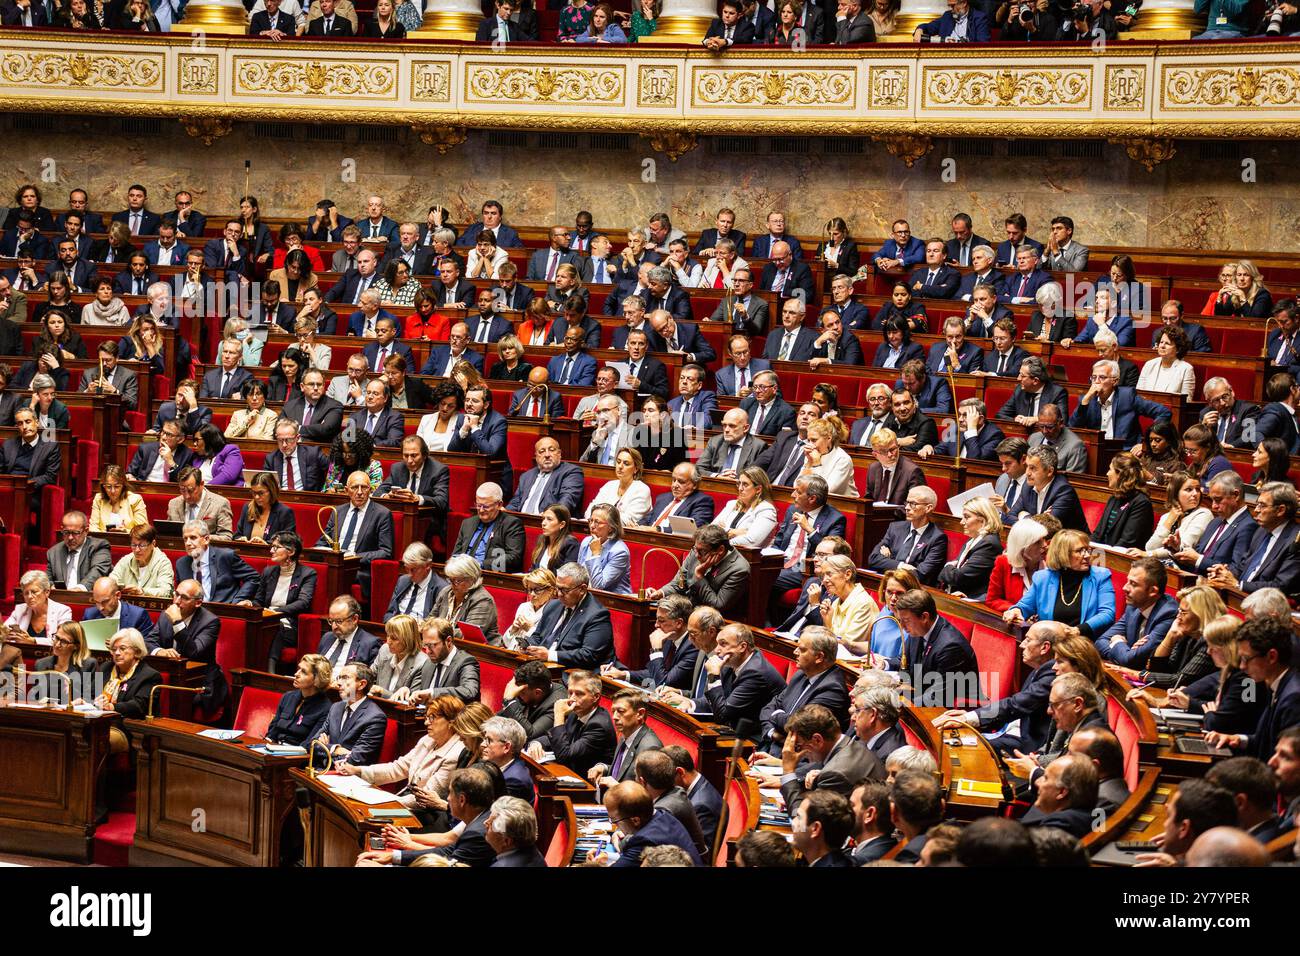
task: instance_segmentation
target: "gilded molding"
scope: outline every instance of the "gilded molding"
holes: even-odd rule
[[[435,147],[440,155],[447,153],[451,149],[464,143],[469,134],[464,126],[451,126],[432,123],[412,124],[412,129],[424,144]]]
[[[1171,139],[1166,137],[1121,137],[1111,139],[1111,142],[1123,145],[1129,158],[1141,164],[1150,172],[1157,166],[1172,159],[1178,150]]]
[[[0,78],[10,84],[48,88],[108,90],[127,92],[163,92],[165,87],[165,55],[162,51],[149,53],[61,52],[40,49],[9,51],[0,56]]]
[[[869,104],[871,109],[894,110],[906,109],[908,105],[909,89],[909,69],[904,66],[879,66],[871,65],[869,69]]]
[[[666,153],[672,162],[676,162],[682,155],[698,147],[698,139],[693,133],[666,131],[661,133],[649,134],[643,134],[655,151]]]
[[[205,146],[211,146],[216,140],[231,134],[233,127],[233,122],[229,118],[213,116],[183,117],[179,120],[189,136],[200,139]]]
[[[984,109],[988,107],[1055,110],[1065,107],[1087,109],[1091,102],[1092,72],[1090,68],[1060,68],[1046,65],[1031,69],[1012,68],[956,71],[944,68],[926,66],[924,70],[922,106],[961,107]]]
[[[181,53],[178,58],[178,92],[184,94],[214,96],[219,94],[220,82],[220,58],[214,53]]]
[[[902,160],[908,168],[912,168],[917,160],[929,153],[933,148],[932,137],[907,133],[872,137],[877,141],[883,143],[890,154]]]
[[[1145,64],[1125,65],[1117,65],[1107,64],[1105,71],[1105,89],[1104,108],[1109,111],[1144,111],[1146,103],[1146,91],[1147,69]]]
[[[396,91],[397,61],[355,63],[344,60],[287,60],[266,58],[234,57],[233,83],[235,95],[281,95],[304,94],[312,96],[332,96],[354,98],[374,98],[389,97]]]
[[[411,99],[416,102],[452,104],[452,64],[448,61],[417,61],[412,62],[411,79]]]
[[[1233,67],[1165,66],[1162,77],[1161,107],[1179,110],[1192,109],[1216,109],[1249,107],[1255,109],[1295,108],[1300,102],[1300,69],[1280,66],[1272,67],[1237,66]]]
[[[638,66],[638,91],[637,106],[642,107],[671,107],[676,106],[678,75],[678,66],[668,64],[643,64]]]
[[[856,71],[839,67],[826,67],[797,70],[742,70],[722,68],[706,70],[695,70],[693,74],[692,106],[765,106],[816,107],[852,107],[855,95]]]
[[[521,103],[589,104],[622,104],[624,100],[625,67],[559,67],[547,65],[516,66],[505,63],[466,63],[465,103],[484,104]]]

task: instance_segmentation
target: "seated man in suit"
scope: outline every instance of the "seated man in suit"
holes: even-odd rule
[[[723,0],[719,17],[715,17],[711,22],[702,41],[702,45],[712,52],[722,52],[737,44],[748,45],[756,42],[752,24],[749,20],[740,18],[743,6],[741,0]]]
[[[1001,407],[996,416],[1000,419],[1011,419],[1024,426],[1035,427],[1038,421],[1040,411],[1045,404],[1056,404],[1062,421],[1068,419],[1067,395],[1064,388],[1052,380],[1051,374],[1042,358],[1035,356],[1029,356],[1021,362],[1017,377],[1018,384],[1010,399]]]
[[[168,658],[181,658],[207,664],[204,689],[195,699],[195,705],[209,715],[217,715],[228,698],[228,688],[223,669],[217,662],[217,645],[220,628],[220,619],[204,606],[205,588],[196,580],[179,574],[173,602],[160,614],[156,634],[150,637],[148,645],[153,656]],[[236,561],[243,561],[227,551]]]
[[[1100,430],[1100,437],[1109,440],[1117,440],[1130,447],[1142,441],[1143,431],[1139,415],[1157,419],[1169,419],[1172,413],[1168,407],[1154,403],[1138,395],[1135,389],[1119,386],[1119,368],[1117,363],[1105,360],[1094,363],[1091,387],[1081,398],[1069,421],[1070,426]]]
[[[974,651],[969,642],[954,626],[938,615],[934,596],[922,589],[913,589],[898,598],[894,609],[905,635],[901,670],[910,674],[914,703],[920,706],[936,706],[951,707],[959,700],[976,700],[981,696],[978,668]]]
[[[696,532],[692,549],[675,577],[661,589],[646,588],[647,596],[684,594],[697,606],[713,607],[728,617],[735,617],[742,614],[748,598],[750,572],[748,560],[731,547],[726,530],[715,524],[706,524]]]
[[[139,631],[147,642],[154,632],[154,623],[148,612],[137,606],[121,600],[121,589],[115,579],[110,576],[103,576],[94,580],[91,595],[94,606],[86,610],[82,620],[106,619],[119,621],[119,629],[131,628]]]
[[[579,466],[562,460],[562,450],[555,438],[545,437],[536,441],[534,453],[535,467],[522,474],[513,497],[507,506],[509,511],[530,514],[540,514],[553,505],[562,504],[573,514],[580,514],[584,487],[583,473]]]
[[[399,446],[403,438],[404,426],[402,413],[392,408],[390,403],[391,393],[389,386],[382,379],[376,378],[369,381],[366,385],[364,395],[365,407],[352,414],[351,420],[358,431],[364,431],[370,435],[376,448]]]
[[[1011,321],[1014,328],[1014,315],[1008,306],[997,301],[997,293],[992,285],[982,283],[975,286],[971,295],[971,303],[964,318],[964,326],[968,334],[977,337],[986,338],[992,335],[993,326],[999,321]]]
[[[850,732],[863,742],[882,763],[895,751],[907,745],[907,737],[899,723],[902,712],[902,703],[896,690],[891,686],[883,686],[878,683],[863,684],[860,680],[850,692]]]
[[[1090,533],[1090,528],[1076,492],[1063,473],[1058,471],[1058,456],[1053,448],[1040,445],[1028,450],[1026,457],[1026,478],[1029,485],[1021,494],[1016,507],[1020,510],[1015,519],[1050,512],[1060,520],[1063,527]]]
[[[988,240],[975,234],[971,217],[962,211],[954,216],[951,222],[953,237],[946,242],[947,263],[954,266],[964,267],[972,264],[972,255],[975,247],[989,245]],[[991,257],[992,249],[990,245],[989,249]]]
[[[1258,444],[1257,430],[1251,428],[1251,439],[1243,437],[1247,430],[1246,423],[1257,418],[1261,409],[1257,404],[1237,399],[1233,387],[1225,378],[1216,376],[1207,380],[1202,388],[1206,407],[1201,416],[1201,423],[1215,432],[1221,445],[1236,447],[1254,447]]]
[[[870,326],[871,314],[867,306],[853,300],[853,279],[848,275],[840,272],[831,280],[830,302],[822,307],[827,310],[834,310],[840,317],[844,330],[867,330]]]
[[[1211,746],[1228,748],[1261,759],[1273,758],[1283,732],[1300,724],[1300,670],[1297,671],[1289,622],[1269,617],[1256,617],[1244,623],[1237,633],[1238,646],[1242,649],[1242,667],[1256,687],[1267,687],[1271,689],[1270,703],[1261,714],[1255,729],[1248,734],[1208,733],[1205,738]]]
[[[664,345],[646,319],[646,296],[648,296],[648,285],[641,293],[629,293],[619,302],[618,307],[625,320],[625,325],[615,328],[611,338],[611,349],[625,349],[628,335],[633,331],[639,330],[646,334],[651,351],[665,351]],[[642,271],[648,276],[649,269],[654,267],[648,264],[643,266]]]
[[[438,277],[429,284],[429,293],[439,308],[451,310],[462,309],[467,310],[474,305],[477,295],[476,287],[468,280],[462,277],[460,264],[450,257],[438,263]]]
[[[247,244],[242,237],[242,223],[238,220],[230,220],[225,224],[222,236],[210,239],[206,242],[202,251],[202,265],[205,273],[217,282],[227,283],[229,288],[248,279],[252,272],[252,258]]]
[[[786,741],[780,753],[781,765],[780,788],[787,807],[794,814],[808,796],[817,791],[833,792],[846,798],[865,780],[885,780],[884,765],[863,741],[844,735],[838,717],[823,704],[805,702],[790,716],[786,724]],[[818,767],[818,773],[797,772],[803,761]]]
[[[580,326],[574,326],[565,331],[563,338],[563,353],[553,356],[546,365],[549,380],[558,385],[570,385],[588,387],[594,385],[597,368],[597,363],[586,351],[586,334]]]
[[[985,367],[982,374],[1006,377],[1016,377],[1023,361],[1030,357],[1028,353],[1015,344],[1017,329],[1013,318],[1001,318],[993,323],[991,334],[993,347],[987,352],[984,359]]]
[[[1266,403],[1255,420],[1255,441],[1261,441],[1267,438],[1276,438],[1282,441],[1292,456],[1300,454],[1300,423],[1297,419],[1297,412],[1300,408],[1300,386],[1291,372],[1278,372],[1271,376],[1265,388]]]
[[[398,330],[398,319],[392,316],[380,314],[374,322],[375,333],[374,340],[366,344],[361,353],[366,357],[369,370],[376,373],[383,373],[387,359],[395,355],[405,358],[405,369],[411,374],[415,374],[416,370],[415,362],[409,346],[397,340]]]
[[[257,592],[258,574],[232,549],[224,547],[215,549],[210,547],[211,537],[207,523],[200,518],[185,522],[182,533],[186,554],[176,560],[176,580],[183,582],[189,580],[196,582],[205,601],[229,604],[240,603],[252,606],[252,599]]]
[[[114,292],[118,295],[126,295],[143,296],[147,294],[147,289],[157,278],[156,274],[151,270],[148,259],[143,252],[133,252],[129,258],[127,268],[117,274],[113,281]]]
[[[520,573],[523,569],[525,534],[523,524],[518,517],[503,510],[503,489],[495,482],[485,482],[477,488],[475,498],[475,514],[462,521],[459,532],[451,553],[468,555],[476,560],[482,568],[508,573]]]
[[[964,276],[958,289],[956,298],[971,302],[976,286],[983,284],[991,285],[996,292],[1000,292],[1004,281],[1003,275],[995,269],[995,253],[990,245],[977,245],[970,252],[970,263],[972,271]]]
[[[813,354],[809,362],[810,368],[829,367],[835,365],[863,365],[865,362],[861,346],[854,333],[844,327],[840,314],[837,310],[829,308],[823,311],[820,317],[821,332],[813,344]]]
[[[493,716],[483,723],[483,759],[496,765],[502,772],[508,797],[523,801],[530,812],[536,796],[536,791],[529,767],[520,757],[527,744],[527,736],[521,724],[507,717]]]
[[[775,622],[786,617],[779,600],[785,591],[802,587],[805,560],[810,557],[823,538],[836,535],[843,536],[846,528],[846,520],[844,515],[826,503],[828,488],[825,479],[818,475],[801,475],[795,480],[792,506],[787,509],[771,547],[784,552],[783,570],[778,574],[773,589],[773,599],[769,606],[769,619]]]
[[[960,316],[950,316],[944,321],[943,330],[946,342],[932,344],[925,367],[938,379],[951,371],[961,374],[979,373],[983,370],[984,351],[974,344],[965,340],[965,324]]]
[[[715,392],[702,388],[707,373],[703,365],[687,364],[680,369],[678,381],[678,395],[666,403],[672,419],[678,426],[702,431],[713,427],[713,413],[717,408]],[[666,385],[661,398],[667,395]]]
[[[301,444],[301,429],[297,421],[287,417],[281,417],[275,425],[275,439],[278,449],[266,455],[262,468],[275,473],[282,491],[318,491],[323,487],[328,461],[318,448]],[[320,372],[315,372],[316,377],[320,380]]]
[[[762,737],[767,753],[779,757],[787,735],[787,721],[803,708],[813,704],[823,707],[832,715],[838,731],[849,724],[849,699],[842,676],[836,667],[838,639],[823,626],[808,626],[800,633],[795,649],[795,657],[798,667],[784,690],[765,707],[761,715]]]
[[[393,558],[394,538],[392,514],[387,507],[371,501],[371,488],[368,475],[364,472],[354,472],[348,476],[346,488],[350,502],[334,509],[326,525],[325,531],[316,547],[330,547],[337,542],[337,550],[356,555],[361,559],[357,578],[364,600],[368,602],[370,594],[371,564],[376,559],[389,559]]]
[[[97,579],[109,574],[113,564],[108,540],[88,537],[88,521],[84,512],[72,510],[65,513],[62,519],[61,540],[47,550],[47,571],[53,588],[88,591]],[[710,519],[712,516],[712,502],[710,498]]]
[[[935,421],[921,412],[915,395],[908,388],[897,388],[891,395],[892,419],[892,429],[901,448],[918,452],[938,444],[938,430]],[[921,366],[919,360],[914,360],[916,365]]]
[[[664,345],[666,351],[681,355],[684,363],[697,364],[706,366],[713,362],[716,356],[714,349],[703,336],[697,326],[680,319],[665,309],[660,308],[648,311],[647,320]]]
[[[502,694],[503,703],[498,716],[516,721],[523,729],[529,743],[540,740],[544,742],[554,724],[554,703],[565,697],[565,688],[553,681],[546,666],[542,661],[529,659],[518,665]]]
[[[1004,222],[1007,239],[998,245],[995,260],[998,266],[1010,266],[1016,263],[1019,250],[1026,245],[1035,249],[1039,256],[1042,256],[1043,244],[1027,236],[1027,220],[1023,214],[1017,212],[1009,215]]]
[[[328,628],[321,638],[318,653],[329,660],[336,680],[346,665],[354,663],[373,665],[384,640],[359,628],[361,605],[350,595],[335,597],[328,608],[326,624]]]
[[[689,698],[676,691],[664,691],[664,701],[699,716],[708,715],[712,721],[729,726],[741,735],[752,736],[760,732],[762,709],[786,687],[785,682],[755,645],[753,634],[747,625],[733,623],[725,626],[719,631],[715,648],[703,665],[708,679],[703,697]]]
[[[722,434],[710,438],[698,462],[699,473],[709,477],[734,478],[754,461],[764,448],[764,441],[749,433],[749,416],[742,408],[732,408],[722,418]]]
[[[1051,274],[1040,267],[1040,252],[1031,245],[1021,245],[1016,254],[1016,272],[1009,276],[1004,277],[1002,289],[999,297],[1002,301],[1014,304],[1030,304],[1035,302],[1038,289],[1053,280]]]
[[[453,420],[453,433],[448,445],[448,452],[476,452],[484,454],[492,461],[501,461],[501,487],[508,490],[513,488],[513,474],[506,452],[508,424],[506,418],[492,408],[492,391],[485,385],[480,384],[466,390],[464,402],[464,412]]]
[[[482,43],[504,44],[514,41],[521,41],[533,39],[519,31],[517,24],[510,22],[516,7],[514,0],[495,0],[495,16],[483,18],[477,26],[475,41]]]
[[[1066,753],[1046,766],[1035,782],[1037,794],[1034,804],[1021,819],[1022,825],[1028,828],[1044,827],[1063,830],[1078,839],[1086,835],[1093,829],[1094,809],[1097,803],[1099,785],[1097,769],[1089,758],[1081,754]]]
[[[1164,638],[1178,613],[1178,602],[1165,593],[1167,574],[1165,567],[1158,559],[1147,557],[1133,561],[1123,588],[1126,601],[1124,615],[1094,642],[1102,658],[1125,667],[1141,670]]]
[[[207,488],[199,469],[190,464],[175,471],[180,494],[169,501],[167,511],[168,520],[186,522],[196,520],[204,521],[211,537],[218,539],[230,539],[233,535],[233,514],[230,501]]]
[[[553,724],[548,735],[549,749],[555,754],[556,760],[584,777],[598,764],[612,765],[616,743],[616,734],[609,714],[600,705],[602,686],[599,676],[592,671],[580,669],[569,673],[568,694],[555,700],[553,707]],[[535,756],[544,748],[540,742],[535,741],[528,748]]]
[[[924,263],[911,273],[908,282],[913,296],[920,298],[931,298],[950,299],[955,297],[962,278],[959,271],[946,264],[946,246],[944,240],[935,238],[926,241],[924,248]]]
[[[296,36],[298,32],[296,18],[280,10],[280,0],[266,0],[264,8],[252,14],[248,29],[248,36],[263,37],[279,42],[287,38]]]
[[[1210,585],[1254,592],[1264,588],[1275,588],[1290,596],[1300,592],[1300,548],[1297,544],[1300,528],[1296,521],[1297,505],[1297,490],[1290,482],[1274,481],[1260,485],[1253,513],[1258,527],[1247,548],[1246,556],[1232,567],[1220,564],[1210,567]]]
[[[769,308],[766,300],[755,294],[753,270],[739,259],[728,276],[724,276],[723,270],[729,268],[731,259],[725,254],[714,257],[701,279],[701,288],[718,288],[729,287],[734,294],[722,297],[709,320],[727,323],[737,334],[748,336],[764,335],[769,323]],[[719,249],[731,249],[731,244],[725,240],[720,243]]]
[[[647,667],[635,669],[617,660],[601,670],[602,675],[642,686],[648,689],[666,686],[689,689],[698,658],[699,650],[688,636],[693,622],[697,631],[708,614],[716,623],[715,632],[726,622],[714,609],[706,607],[694,610],[690,599],[682,595],[660,596],[655,610],[655,629],[649,636],[650,651]]]
[[[862,418],[854,421],[850,429],[849,443],[864,446],[869,445],[872,438],[880,430],[893,427],[892,410],[892,391],[886,383],[877,382],[868,387],[865,397],[868,414]]]
[[[1250,556],[1249,546],[1258,527],[1244,501],[1244,482],[1234,470],[1223,470],[1210,479],[1207,491],[1214,519],[1207,525],[1198,542],[1181,541],[1181,548],[1173,556],[1176,564],[1186,572],[1206,575],[1215,565],[1235,566]]]
[[[805,303],[814,301],[816,297],[814,280],[810,269],[805,263],[798,259],[790,243],[783,240],[772,243],[771,261],[764,265],[760,274],[760,290],[773,292],[779,299],[798,298]]]
[[[919,862],[931,828],[942,822],[945,805],[940,785],[931,772],[918,769],[903,769],[898,772],[889,791],[890,823],[904,845],[892,858],[901,863],[913,865]]]
[[[925,261],[926,255],[926,244],[912,234],[908,220],[895,220],[891,227],[891,236],[871,258],[877,270],[889,272],[904,271]]]
[[[467,227],[456,242],[456,247],[469,248],[476,246],[479,233],[485,229],[493,231],[497,238],[498,247],[504,249],[514,249],[524,246],[517,232],[503,221],[504,209],[501,203],[493,198],[484,202],[481,207],[481,218]]]
[[[352,661],[336,669],[335,682],[340,698],[329,710],[323,731],[317,740],[328,749],[335,762],[363,766],[378,762],[387,726],[387,719],[382,709],[370,696],[369,692],[375,680],[375,672],[372,666],[360,661]],[[332,0],[322,0],[326,4],[332,5]]]
[[[220,365],[204,374],[198,398],[230,399],[238,401],[242,399],[241,387],[253,379],[251,372],[240,364],[243,356],[243,345],[238,339],[230,338],[222,341],[220,352]]]
[[[350,37],[355,33],[351,22],[343,16],[336,14],[335,5],[335,0],[318,0],[321,16],[309,22],[306,33],[309,36]]]
[[[601,395],[595,406],[594,430],[589,444],[581,456],[580,461],[609,465],[613,464],[620,450],[634,444],[635,432],[624,417],[626,405],[615,393]]]
[[[702,860],[709,858],[709,849],[713,842],[716,830],[705,833],[692,803],[683,788],[678,785],[676,767],[673,760],[660,747],[645,749],[636,758],[634,776],[636,781],[642,785],[653,800],[656,811],[665,811],[673,816],[685,828]]]
[[[97,348],[98,366],[90,366],[82,372],[78,390],[90,394],[119,395],[123,412],[136,410],[138,406],[138,380],[136,372],[118,364],[119,344],[111,339],[100,342]]]
[[[384,622],[399,614],[412,615],[421,621],[430,617],[435,597],[447,584],[446,580],[433,571],[434,556],[428,546],[421,542],[413,542],[404,549],[401,561],[405,573],[399,577],[384,616]]]
[[[439,527],[447,514],[449,496],[450,472],[447,466],[429,454],[428,448],[423,438],[417,435],[404,437],[401,444],[402,460],[393,464],[386,479],[378,487],[378,496],[407,501],[417,501],[423,506],[433,508],[433,526]]]
[[[436,699],[442,696],[454,696],[468,704],[479,700],[481,679],[478,659],[471,654],[456,647],[453,640],[444,637],[437,622],[426,620],[421,629],[421,649],[429,660],[429,685],[408,695],[413,702],[422,702]],[[426,550],[420,557],[432,561],[432,554]]]
[[[987,421],[985,403],[979,398],[966,398],[958,405],[958,422],[961,428],[960,458],[996,461],[996,447],[1006,437],[1001,429]],[[934,447],[934,454],[957,456],[957,442],[945,441]]]
[[[1271,314],[1277,326],[1266,337],[1265,354],[1268,366],[1276,370],[1289,370],[1294,375],[1300,376],[1300,307],[1293,298],[1287,298],[1275,303]]]
[[[700,474],[695,465],[687,461],[674,466],[672,473],[671,490],[656,497],[650,510],[648,527],[661,531],[669,531],[667,519],[671,516],[692,518],[698,528],[705,526],[714,519],[715,503],[711,496],[699,490]]]
[[[137,449],[128,468],[128,473],[138,481],[160,482],[176,480],[177,473],[189,464],[194,453],[184,442],[184,434],[180,422],[174,418],[163,422],[157,442],[141,444]]]
[[[888,502],[901,508],[906,506],[911,490],[925,485],[925,478],[921,469],[910,459],[902,456],[896,433],[886,426],[874,432],[870,440],[870,446],[876,461],[869,466],[866,487],[866,496],[876,502]]]
[[[534,291],[519,281],[515,264],[507,261],[499,266],[497,271],[498,279],[491,291],[500,308],[524,312],[535,297]]]
[[[872,551],[867,561],[867,568],[878,573],[901,568],[912,570],[923,583],[933,586],[937,583],[939,572],[947,559],[948,537],[938,526],[929,521],[937,505],[937,496],[931,487],[921,485],[908,490],[905,507],[906,519],[891,523],[883,537]]]
[[[783,361],[801,362],[810,360],[813,356],[815,343],[818,336],[817,331],[804,327],[803,322],[806,310],[804,300],[792,298],[781,301],[781,331],[774,330],[766,339],[764,357],[768,362]]]
[[[696,846],[697,834],[695,838],[674,813],[657,802],[642,784],[634,781],[626,781],[613,786],[604,797],[604,806],[611,819],[617,821],[617,830],[621,837],[621,855],[611,863],[604,853],[589,859],[588,865],[621,868],[646,866],[650,858],[649,849],[673,848],[693,866],[703,866],[703,859]]]
[[[895,385],[895,390],[902,388],[911,393],[921,413],[953,412],[953,394],[947,380],[938,374],[931,375],[927,366],[918,360],[912,359],[903,364],[899,381]]]
[[[632,388],[640,396],[652,395],[661,400],[667,400],[669,389],[667,369],[660,360],[647,354],[649,347],[649,335],[642,330],[630,330],[627,334],[625,343],[628,368],[624,386]],[[582,372],[576,384],[592,384],[585,379],[587,372]],[[574,328],[566,333],[566,343],[570,333],[580,331]],[[551,363],[555,363],[562,357],[556,356]],[[588,369],[594,368],[594,359]],[[582,358],[590,358],[584,354]]]
[[[525,648],[523,652],[537,660],[557,662],[566,667],[596,668],[613,660],[613,637],[610,613],[589,591],[590,577],[585,567],[572,561],[560,567],[556,574],[559,600],[550,602],[546,605],[530,638],[534,645]]]
[[[587,772],[587,779],[600,788],[610,787],[623,781],[635,779],[637,759],[642,753],[661,749],[663,745],[657,734],[647,726],[647,699],[638,689],[624,688],[611,695],[610,714],[618,739],[611,762],[596,762]]]
[[[881,782],[866,780],[855,788],[849,799],[855,822],[853,833],[855,846],[851,858],[855,866],[862,866],[881,859],[898,844],[894,836],[894,825],[890,817],[890,785]]]
[[[475,350],[468,349],[469,331],[466,323],[458,321],[451,326],[448,333],[448,344],[434,346],[420,371],[420,375],[429,376],[450,377],[456,365],[462,361],[467,361],[483,374],[483,354]]]
[[[776,436],[782,430],[795,428],[797,416],[795,410],[780,397],[778,375],[769,369],[755,374],[753,378],[752,393],[741,401],[740,408],[750,416],[750,435]]]

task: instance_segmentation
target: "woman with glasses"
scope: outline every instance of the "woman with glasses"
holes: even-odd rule
[[[543,609],[548,602],[557,596],[555,575],[550,569],[542,568],[528,572],[522,579],[527,597],[517,608],[514,619],[502,635],[502,643],[507,649],[518,650],[530,643],[526,639],[535,629]]]
[[[463,622],[480,627],[488,643],[499,644],[497,608],[493,597],[483,585],[481,567],[475,559],[467,555],[461,554],[449,558],[443,574],[449,583],[436,596],[429,616],[446,619],[454,624]]]
[[[1208,490],[1210,483],[1219,472],[1232,470],[1231,462],[1227,458],[1214,430],[1198,423],[1188,427],[1183,433],[1183,446],[1188,472],[1200,480],[1203,490]]]
[[[897,669],[902,655],[903,640],[905,636],[897,617],[896,606],[898,599],[909,590],[919,589],[923,587],[915,573],[907,569],[892,569],[883,573],[877,595],[877,603],[880,610],[861,639],[854,641],[845,641],[846,648],[855,655],[870,658],[870,667],[877,669]]]
[[[51,582],[46,572],[32,569],[21,576],[19,583],[23,600],[15,606],[4,625],[9,639],[27,642],[36,639],[45,639],[53,634],[61,624],[72,619],[72,611],[68,605],[50,600]]]
[[[224,437],[231,439],[248,438],[258,440],[274,440],[274,427],[278,417],[277,413],[268,407],[266,391],[260,382],[254,380],[245,384],[241,390],[247,407],[234,411],[224,432]]]
[[[153,526],[146,524],[131,531],[131,553],[122,557],[114,567],[111,575],[126,597],[140,595],[171,599],[174,595],[174,574],[172,565],[163,551],[156,546],[157,533]]]
[[[1248,645],[1239,644],[1237,633],[1242,622],[1237,618],[1226,616],[1209,623],[1204,629],[1204,636],[1209,654],[1217,670],[1184,687],[1170,689],[1166,701],[1159,705],[1177,708],[1204,715],[1203,730],[1232,734],[1252,732],[1257,725],[1261,712],[1268,702],[1268,696],[1249,692],[1250,681],[1242,666],[1252,653]],[[1149,702],[1152,695],[1143,693]]]
[[[589,535],[581,541],[577,561],[585,567],[590,577],[590,586],[595,589],[631,595],[630,570],[631,561],[629,548],[623,540],[623,525],[617,508],[611,504],[598,504],[590,508],[588,514]]]
[[[1179,612],[1168,631],[1149,659],[1146,670],[1139,675],[1142,682],[1165,688],[1182,688],[1214,672],[1215,666],[1204,636],[1204,629],[1209,623],[1225,616],[1228,611],[1220,595],[1210,586],[1198,585],[1178,591]],[[1131,699],[1139,692],[1130,693]]]
[[[39,697],[64,706],[69,700],[82,696],[89,685],[84,682],[87,676],[93,674],[98,668],[97,662],[90,652],[81,624],[68,620],[57,626],[52,644],[53,654],[37,659],[35,666],[35,671],[50,671],[66,675],[71,683],[72,697],[68,696],[68,683],[50,675],[40,675],[33,678],[38,684]]]
[[[261,571],[256,604],[280,616],[280,626],[269,650],[268,670],[275,673],[281,661],[283,647],[297,647],[298,622],[300,615],[311,610],[319,576],[313,568],[300,563],[303,546],[301,538],[292,531],[281,531],[270,535],[270,564]]]
[[[1091,565],[1093,553],[1088,534],[1068,528],[1055,535],[1048,550],[1047,567],[1034,574],[1030,588],[1016,605],[1008,609],[1003,616],[1005,621],[1016,624],[1038,620],[1054,620],[1078,629],[1091,641],[1115,622],[1115,594],[1110,572],[1105,567]]]
[[[95,532],[114,530],[131,532],[134,528],[148,524],[147,510],[142,496],[129,490],[129,480],[125,471],[118,465],[108,465],[99,484],[99,489],[92,502],[89,530]]]
[[[541,534],[538,538],[532,557],[532,569],[554,571],[567,563],[577,560],[579,543],[571,534],[571,516],[567,507],[562,504],[555,504],[545,509],[541,516]]]
[[[293,511],[278,500],[279,487],[278,479],[273,472],[258,472],[250,482],[251,498],[243,507],[235,529],[235,540],[248,541],[267,541],[279,531],[296,532],[296,521]]]
[[[871,626],[879,611],[877,604],[865,587],[857,579],[857,570],[851,557],[832,553],[822,561],[823,598],[821,603],[824,626],[837,638],[849,644],[861,642],[869,636]]]
[[[387,698],[399,695],[403,698],[427,686],[432,674],[432,663],[421,647],[422,638],[420,620],[408,614],[399,614],[385,622],[385,643],[380,649],[375,661],[376,679],[370,690],[371,696]]]

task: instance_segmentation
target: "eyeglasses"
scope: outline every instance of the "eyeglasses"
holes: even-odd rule
[[[133,550],[142,550],[152,545],[152,542],[140,541],[132,541],[129,547]]]
[[[65,529],[67,528],[61,530],[61,534],[65,536],[75,536],[83,534],[86,532],[86,528],[80,529]]]
[[[542,585],[540,586],[527,586],[525,589],[526,593],[533,594],[543,593],[553,589],[550,585]]]
[[[557,585],[556,590],[558,593],[567,594],[580,590],[583,586],[582,585],[564,586]]]

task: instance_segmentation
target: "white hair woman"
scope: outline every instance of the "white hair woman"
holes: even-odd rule
[[[500,644],[496,602],[483,586],[481,567],[475,559],[466,555],[455,555],[446,562],[444,574],[449,583],[435,598],[430,616],[444,618],[455,623],[463,622],[480,627],[489,643]]]

